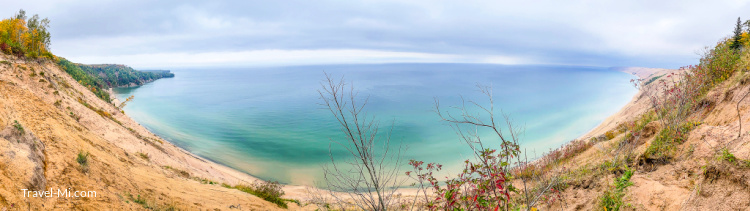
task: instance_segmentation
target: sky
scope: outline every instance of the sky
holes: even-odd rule
[[[137,0],[121,1],[97,0],[1,0],[0,17],[10,17],[20,9],[26,10],[27,14],[38,14],[51,20],[51,51],[74,62],[91,64],[106,63],[126,64],[138,69],[230,66],[234,67],[366,63],[474,63],[609,66],[630,66],[674,68],[697,63],[700,51],[732,33],[737,17],[750,18],[750,1],[593,1],[498,1],[387,0],[345,1],[190,1],[186,0],[162,1]]]

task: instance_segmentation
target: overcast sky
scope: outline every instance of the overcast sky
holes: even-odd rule
[[[37,1],[1,0],[0,15],[10,17],[20,9],[51,19],[52,53],[78,63],[118,63],[140,68],[164,68],[214,66],[253,66],[346,63],[435,62],[454,62],[520,64],[552,64],[606,66],[639,66],[674,68],[698,62],[696,52],[730,34],[738,16],[750,19],[750,4],[746,1],[474,1],[403,0],[353,1],[157,1],[58,0]]]

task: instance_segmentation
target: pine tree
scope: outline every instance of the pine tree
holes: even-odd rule
[[[738,17],[736,25],[734,32],[733,41],[731,45],[732,48],[735,49],[739,48],[741,45],[740,38],[741,40],[742,29],[742,25],[740,17]]]

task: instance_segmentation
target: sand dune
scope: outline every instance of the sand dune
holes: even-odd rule
[[[278,210],[278,206],[238,190],[221,187],[222,183],[233,185],[253,182],[258,180],[249,175],[198,157],[154,135],[112,105],[102,101],[52,63],[31,63],[0,55],[0,61],[9,61],[0,65],[0,186],[0,207],[23,210],[64,209],[105,210],[143,209],[147,208],[199,210],[211,209]],[[750,155],[750,137],[735,138],[739,127],[734,106],[748,90],[744,77],[742,82],[722,85],[710,93],[714,106],[702,125],[691,132],[689,140],[680,146],[683,151],[691,150],[689,156],[665,165],[640,166],[632,180],[633,186],[628,189],[626,200],[633,209],[696,210],[750,207],[750,172],[712,161],[717,146],[727,146],[736,157],[747,159]],[[613,174],[602,177],[583,178],[583,185],[574,185],[562,192],[566,202],[553,204],[547,208],[562,208],[566,210],[595,209],[597,197],[612,182]],[[579,139],[587,140],[600,136],[625,122],[630,121],[650,108],[643,93],[639,93],[618,112]],[[612,152],[610,146],[614,140],[598,142],[595,146],[575,157],[566,166],[569,170],[597,164],[608,158]],[[62,197],[25,197],[22,189],[35,190],[57,190],[96,191],[96,197],[88,198]],[[619,70],[647,79],[680,70],[642,68],[625,68]],[[286,198],[306,199],[308,195],[305,186],[285,186]],[[77,155],[84,152],[89,154],[86,166],[79,163]],[[289,202],[290,210],[315,210],[314,206],[301,207]],[[747,114],[750,102],[740,102],[741,111]],[[750,125],[750,115],[742,115],[744,125]],[[414,189],[404,189],[401,193],[408,195],[413,194]],[[642,150],[649,144],[643,144],[636,150]]]

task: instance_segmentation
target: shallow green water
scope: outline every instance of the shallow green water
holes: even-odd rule
[[[131,95],[136,97],[125,109],[127,114],[156,134],[195,154],[265,179],[270,179],[293,184],[309,184],[321,179],[321,165],[329,161],[328,155],[330,139],[342,138],[337,124],[329,112],[323,108],[317,91],[324,76],[324,71],[352,82],[362,96],[370,95],[367,111],[377,116],[386,127],[393,123],[393,144],[403,143],[409,148],[407,159],[415,159],[445,164],[447,173],[456,174],[463,161],[471,157],[469,149],[448,126],[440,122],[438,116],[432,111],[434,98],[441,99],[441,106],[457,105],[462,94],[464,98],[487,102],[474,85],[478,83],[494,86],[496,107],[511,115],[517,125],[526,125],[522,145],[532,156],[541,154],[583,134],[617,111],[630,100],[637,90],[628,83],[633,76],[603,68],[559,66],[519,66],[456,64],[389,64],[385,65],[338,65],[232,69],[174,69],[175,78],[161,79],[140,87],[115,89],[116,96],[121,99]],[[332,151],[336,156],[344,153],[338,147]]]

